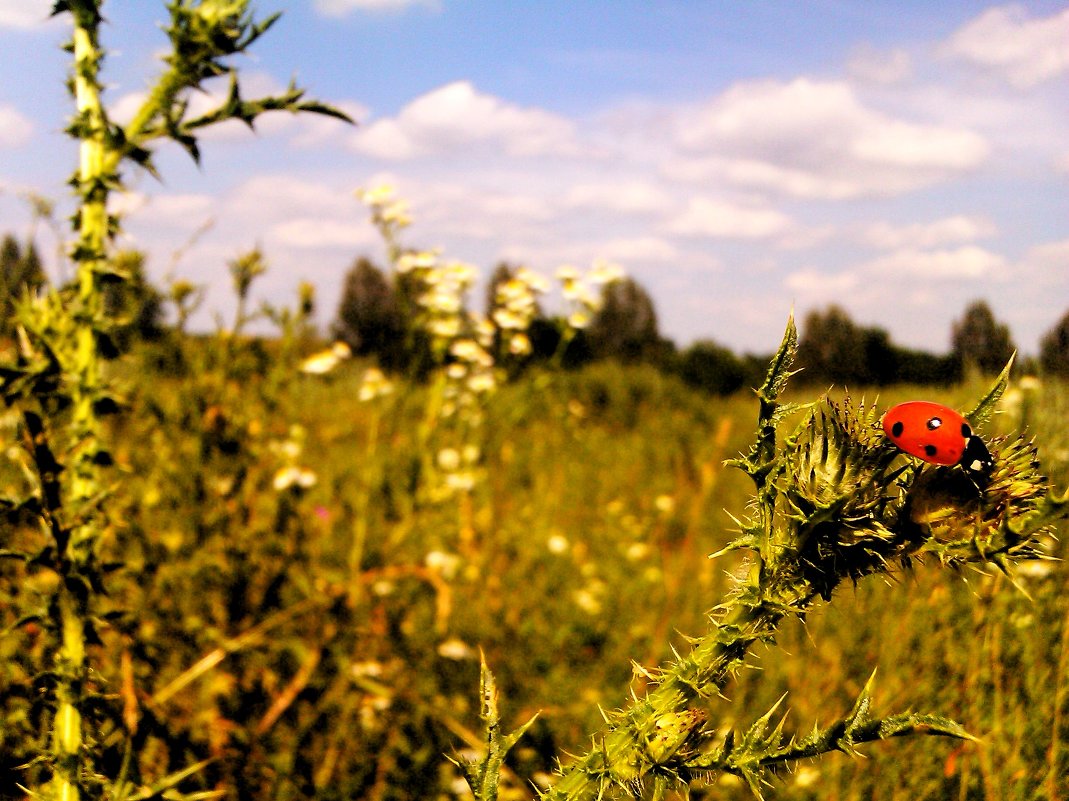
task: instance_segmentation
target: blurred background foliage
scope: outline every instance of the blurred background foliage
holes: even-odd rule
[[[622,281],[603,308],[635,323],[621,331],[596,319],[560,352],[560,336],[534,351],[509,382],[488,398],[473,458],[444,447],[432,461],[444,473],[471,462],[478,478],[443,497],[426,496],[429,392],[412,354],[388,355],[406,321],[391,299],[396,284],[365,260],[353,267],[365,306],[341,307],[335,329],[358,355],[319,375],[301,368],[323,344],[310,324],[311,290],[294,309],[245,310],[230,330],[194,335],[167,323],[168,303],[188,303],[192,288],[152,289],[137,255],[122,255],[132,283],[111,302],[130,323],[125,353],[108,367],[126,405],[110,431],[118,478],[108,513],[104,560],[124,564],[110,582],[111,624],[93,648],[98,676],[118,710],[94,736],[104,770],[117,772],[124,759],[122,732],[133,732],[132,776],[148,779],[210,759],[181,789],[233,798],[451,798],[467,793],[449,754],[478,747],[478,650],[497,674],[506,728],[543,713],[509,758],[505,797],[530,798],[551,773],[556,756],[584,746],[606,709],[623,703],[635,662],[654,667],[706,626],[705,614],[728,588],[735,557],[705,558],[725,544],[748,500],[749,480],[721,465],[748,444],[756,409],[748,388],[762,362],[707,342],[678,351],[657,333],[655,311],[638,284]],[[1069,787],[1069,571],[1058,562],[1026,565],[1010,579],[918,568],[898,584],[864,583],[780,635],[776,651],[761,649],[714,722],[725,728],[788,691],[788,728],[846,712],[875,666],[877,703],[887,708],[937,710],[964,723],[981,743],[903,741],[873,746],[868,761],[837,757],[802,765],[775,787],[776,798],[1061,799]],[[923,395],[955,405],[978,395],[988,347],[1003,352],[1010,338],[979,303],[954,328],[955,351],[944,357],[906,353],[836,309],[811,314],[803,328],[800,357],[815,382],[848,382],[854,395],[879,385],[881,404]],[[44,709],[32,676],[41,635],[33,624],[16,626],[11,614],[45,592],[18,562],[0,559],[0,797],[22,797],[18,785],[33,782]],[[1055,485],[1069,480],[1069,387],[1052,371],[1015,382],[989,432],[1030,431]],[[894,382],[879,353],[930,369],[935,389]],[[17,449],[0,462],[0,489],[13,496],[25,488]],[[239,293],[264,269],[258,253],[232,264]],[[746,798],[750,792],[727,776],[696,797]],[[277,323],[277,337],[247,336],[243,325],[262,315]],[[33,550],[36,530],[26,526],[4,534],[11,546]],[[11,443],[17,421],[5,414],[0,425]],[[1050,541],[1050,555],[1066,557],[1064,544]],[[1033,366],[1055,365],[1045,351]]]

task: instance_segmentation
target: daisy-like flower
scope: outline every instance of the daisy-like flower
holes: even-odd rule
[[[403,253],[399,256],[395,266],[398,273],[408,273],[423,270],[431,270],[437,265],[438,257],[434,251],[412,251]]]
[[[508,342],[508,349],[510,354],[516,356],[525,356],[531,354],[533,349],[530,339],[526,334],[522,333],[516,333],[509,337]]]
[[[383,372],[377,368],[370,368],[364,373],[358,393],[358,400],[365,402],[391,394],[394,389],[392,382],[388,380]]]
[[[466,384],[469,390],[476,394],[480,394],[490,392],[496,388],[497,383],[492,373],[485,371],[470,377]]]
[[[387,183],[383,183],[367,189],[357,189],[355,194],[359,200],[369,206],[380,206],[384,205],[392,200],[396,191],[393,186]]]
[[[437,649],[437,653],[444,658],[459,661],[477,659],[477,652],[469,645],[456,637],[452,637],[439,644]]]
[[[570,327],[576,329],[583,329],[590,325],[592,321],[592,315],[588,310],[583,309],[572,312],[567,318],[567,322]]]
[[[329,348],[318,352],[302,360],[298,367],[299,372],[310,375],[322,375],[331,372],[343,361],[351,357],[351,350],[348,345],[343,342],[336,342]]]
[[[596,259],[587,277],[589,281],[595,284],[606,284],[623,279],[626,276],[624,270],[617,264],[606,261],[602,259]]]
[[[291,488],[302,489],[308,489],[315,485],[318,480],[317,475],[309,469],[296,466],[288,466],[277,470],[273,478],[272,485],[275,490],[280,492]]]

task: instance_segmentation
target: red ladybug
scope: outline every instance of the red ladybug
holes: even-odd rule
[[[986,480],[995,464],[984,442],[974,434],[967,420],[959,413],[944,405],[927,401],[911,401],[894,406],[885,413],[882,419],[882,427],[889,439],[901,450],[924,461],[939,465],[960,465],[972,478]]]

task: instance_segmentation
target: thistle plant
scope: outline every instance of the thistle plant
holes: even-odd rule
[[[292,84],[283,94],[245,100],[231,59],[246,52],[279,18],[277,14],[258,22],[251,13],[248,0],[175,0],[167,6],[170,18],[164,30],[171,44],[161,71],[134,117],[124,126],[111,119],[103,100],[102,0],[60,0],[54,3],[53,16],[69,15],[72,22],[70,89],[77,108],[66,131],[79,143],[79,164],[71,180],[76,200],[70,257],[77,271],[72,285],[22,300],[18,312],[20,326],[18,355],[0,366],[0,388],[5,402],[19,411],[27,481],[20,497],[0,498],[6,541],[17,542],[9,534],[33,521],[25,546],[0,551],[0,555],[20,561],[39,594],[21,596],[20,622],[40,626],[47,633],[45,656],[34,682],[44,691],[47,711],[41,723],[51,731],[25,773],[38,795],[70,801],[102,795],[109,778],[100,775],[95,756],[100,744],[96,728],[112,704],[93,674],[91,650],[105,621],[117,613],[104,601],[108,575],[118,567],[104,562],[101,550],[110,527],[105,505],[115,479],[108,470],[112,462],[103,419],[121,408],[106,371],[105,361],[116,354],[111,337],[115,324],[105,313],[104,285],[125,278],[109,250],[121,224],[108,210],[109,196],[123,188],[123,167],[133,165],[155,174],[153,147],[161,141],[174,141],[199,161],[198,134],[205,128],[235,118],[251,126],[266,111],[312,112],[347,119],[341,112],[304,97],[304,92]],[[230,76],[226,98],[204,115],[190,112],[190,97],[206,90],[209,79]]]
[[[825,399],[803,406],[782,402],[796,348],[796,331],[792,320],[758,395],[759,409],[756,437],[747,452],[729,462],[750,477],[756,490],[747,514],[738,519],[739,535],[720,552],[741,551],[749,554],[729,594],[712,611],[709,631],[690,641],[691,649],[658,669],[635,668],[645,686],[624,708],[605,714],[606,728],[593,736],[589,751],[571,760],[542,798],[557,801],[630,795],[660,798],[673,788],[723,772],[741,777],[759,799],[766,780],[794,761],[836,751],[854,752],[861,743],[914,733],[970,738],[964,726],[940,715],[910,713],[879,717],[872,713],[871,677],[851,710],[839,720],[802,735],[788,734],[776,704],[739,735],[715,725],[715,708],[755,644],[774,644],[777,631],[790,618],[802,618],[822,600],[829,602],[838,586],[872,575],[891,575],[928,558],[950,568],[987,564],[1007,572],[1020,560],[1042,558],[1041,539],[1055,521],[1069,515],[1069,494],[1059,497],[1047,487],[1032,444],[1018,437],[996,438],[988,442],[996,464],[987,485],[981,491],[960,468],[921,464],[901,454],[881,433],[877,407]],[[967,417],[974,429],[989,417],[1008,382],[1010,364]],[[497,787],[485,777],[502,735],[488,728],[489,748],[481,769],[467,772],[478,780],[473,789]]]

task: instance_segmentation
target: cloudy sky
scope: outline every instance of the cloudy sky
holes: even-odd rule
[[[260,292],[283,303],[302,279],[317,285],[323,323],[333,316],[343,275],[356,255],[383,252],[352,192],[388,179],[411,204],[415,221],[406,241],[489,269],[503,258],[550,274],[564,262],[584,266],[599,256],[622,263],[655,297],[663,332],[681,344],[707,337],[741,350],[768,351],[776,345],[787,314],[839,303],[861,323],[885,327],[900,344],[945,351],[951,325],[971,299],[986,298],[1027,353],[1069,308],[1069,4],[1042,0],[995,6],[976,0],[758,0],[583,0],[261,0],[259,13],[286,12],[242,66],[249,96],[282,88],[291,78],[360,120],[356,128],[323,118],[267,117],[254,136],[236,124],[207,136],[199,169],[177,150],[163,149],[157,158],[164,182],[129,170],[125,245],[146,250],[154,278],[172,275],[209,285],[202,325],[231,307],[224,264],[243,250],[260,245],[271,266]],[[75,147],[61,134],[71,107],[63,88],[65,21],[44,22],[51,0],[0,0],[0,230],[28,235],[27,191],[51,198],[69,212],[65,182],[75,162]],[[105,4],[108,98],[117,120],[130,114],[153,74],[162,45],[163,2],[111,0]],[[53,253],[55,240],[42,228],[37,243]]]

